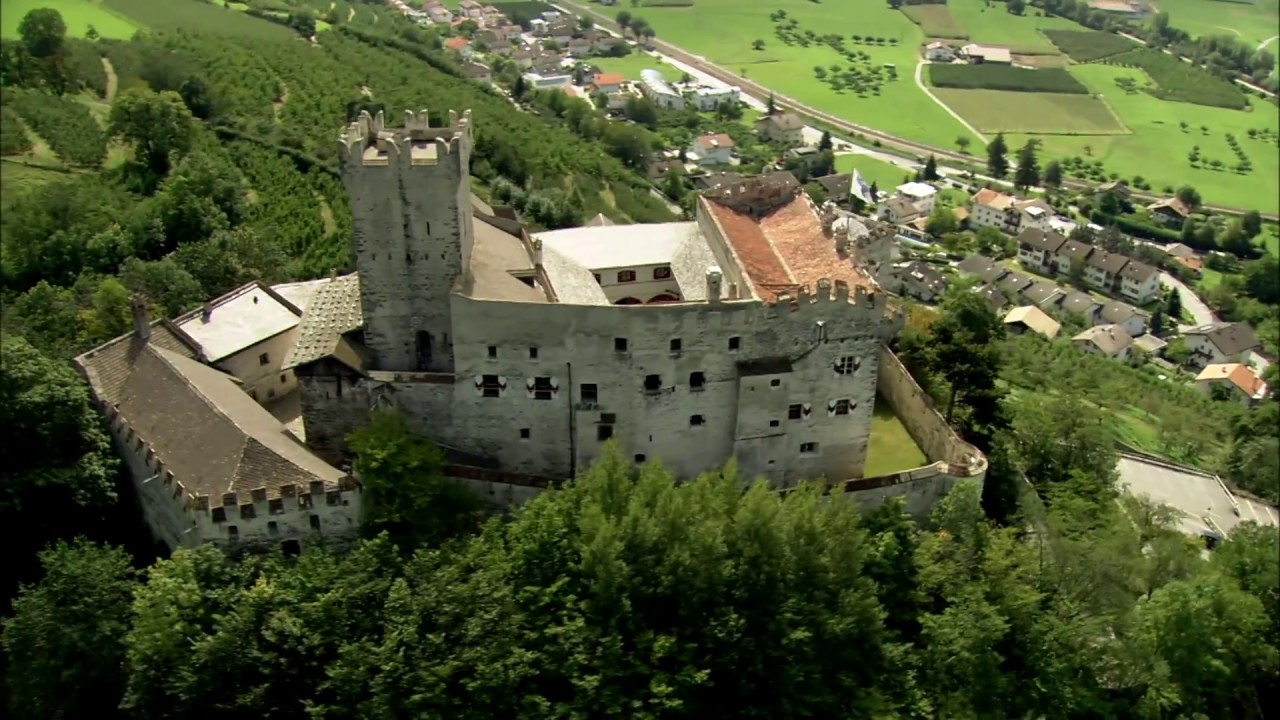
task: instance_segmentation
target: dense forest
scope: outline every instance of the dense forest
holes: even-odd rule
[[[779,718],[1086,718],[1265,717],[1280,683],[1280,537],[1274,528],[1243,527],[1211,552],[1175,530],[1169,516],[1118,491],[1107,394],[1141,383],[1131,375],[1100,382],[1053,347],[1006,337],[1004,327],[972,293],[954,293],[939,313],[915,318],[895,348],[952,423],[990,458],[984,486],[962,484],[921,524],[895,503],[869,512],[823,496],[819,483],[782,495],[737,474],[733,466],[680,485],[656,462],[636,468],[614,451],[566,486],[502,516],[441,479],[439,454],[388,415],[352,438],[369,508],[366,538],[347,553],[314,546],[298,557],[255,555],[230,558],[209,547],[154,559],[130,491],[70,357],[129,329],[131,293],[145,293],[156,314],[172,315],[254,278],[270,282],[320,276],[349,265],[350,208],[335,169],[336,132],[358,110],[472,109],[477,124],[474,178],[478,192],[535,195],[533,223],[568,226],[600,211],[622,222],[670,218],[642,178],[610,152],[609,138],[554,112],[528,112],[457,74],[435,35],[373,5],[253,5],[259,16],[192,0],[167,0],[146,32],[128,40],[69,38],[57,12],[36,10],[19,39],[0,43],[5,190],[0,218],[0,419],[0,529],[7,544],[0,667],[8,714],[22,718]],[[1243,475],[1267,472],[1268,449],[1248,444],[1276,415],[1276,402],[1245,412],[1201,404],[1220,453],[1238,453]],[[1152,394],[1153,414],[1192,403],[1172,391]],[[1062,371],[1035,392],[1010,391],[1042,381],[1037,364]]]

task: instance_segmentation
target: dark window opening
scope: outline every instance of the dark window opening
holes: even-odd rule
[[[272,515],[279,515],[284,513],[284,503],[283,498],[275,498],[269,500],[269,513]]]
[[[281,374],[280,377],[280,383],[284,385],[287,381],[287,375],[285,374]]]
[[[852,356],[844,356],[839,358],[835,366],[835,370],[837,374],[846,375],[851,375],[859,369],[860,365],[860,360]]]
[[[310,527],[314,530],[320,530],[321,526],[321,519],[319,515],[313,514],[310,517]]]
[[[416,335],[416,346],[417,366],[420,371],[427,370],[430,366],[432,359],[432,337],[429,332],[419,330]]]
[[[530,359],[538,359],[538,347],[529,347],[528,351]]]
[[[847,399],[841,399],[836,401],[834,411],[836,415],[848,415],[850,411],[850,401]]]
[[[221,523],[226,521],[226,515],[224,507],[216,507],[211,510],[211,518],[213,523]]]
[[[728,349],[731,351],[739,351],[741,343],[741,338],[737,336],[728,338]]]
[[[256,517],[256,510],[254,505],[250,504],[245,504],[240,506],[240,517],[242,520],[247,519],[252,519]]]
[[[705,389],[705,374],[700,371],[695,371],[690,373],[689,380],[690,389],[694,391]]]
[[[645,377],[644,384],[644,391],[647,393],[656,393],[661,391],[662,384],[660,376],[656,374],[650,374]]]
[[[487,350],[488,358],[492,359],[497,358],[498,354],[498,347],[491,345],[487,346]]]
[[[634,282],[636,279],[636,275],[635,271],[626,270],[617,272],[617,282],[621,283],[628,282]]]
[[[341,491],[334,491],[326,492],[326,504],[330,506],[336,506],[341,504]]]
[[[269,353],[261,353],[258,358],[260,365],[266,365],[270,363]]]
[[[779,427],[780,423],[778,420],[772,420],[768,423],[770,427]]]
[[[679,338],[674,338],[670,340],[669,348],[671,353],[679,353],[682,349],[682,340]]]
[[[299,541],[295,539],[283,541],[281,544],[281,553],[287,557],[295,557],[301,555],[301,546]]]
[[[227,531],[228,537],[233,540],[238,539],[239,534],[238,527],[234,525],[227,525]]]
[[[519,435],[521,439],[526,440],[531,438],[531,432],[530,428],[521,428],[519,431]]]
[[[636,454],[634,457],[634,463],[639,464],[646,462],[646,454]]]
[[[663,280],[671,278],[672,274],[672,271],[670,267],[659,267],[654,269],[653,274],[653,278],[656,280]]]
[[[550,377],[534,377],[534,398],[540,400],[548,400],[552,399],[554,391],[553,390]]]
[[[602,425],[597,426],[597,433],[598,441],[603,442],[613,438],[613,425]]]
[[[602,413],[600,416],[600,423],[605,424],[614,424],[616,421],[616,414],[612,413]]]
[[[598,402],[598,389],[596,384],[585,384],[585,383],[580,386],[580,401],[584,403],[591,403],[593,404]]]
[[[628,342],[626,338],[614,338],[614,351],[620,353],[627,352],[628,348]]]
[[[270,536],[277,536],[279,533],[279,529],[278,522],[274,521],[270,521],[268,524],[268,532]]]
[[[699,414],[695,414],[690,416],[689,422],[690,426],[702,426],[706,424],[705,416]]]
[[[803,454],[816,454],[818,450],[818,443],[814,442],[808,442],[800,444],[800,452]]]
[[[483,375],[481,386],[483,397],[492,398],[496,398],[501,396],[501,386],[499,380],[499,376],[495,375]]]
[[[771,378],[770,385],[772,387],[779,387],[781,383],[780,379],[776,378],[772,379]]]
[[[802,418],[802,404],[791,404],[788,409],[788,418],[792,420],[798,420]]]

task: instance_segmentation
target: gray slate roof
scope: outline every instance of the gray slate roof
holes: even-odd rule
[[[334,278],[328,283],[318,288],[300,323],[298,338],[293,348],[285,359],[282,369],[290,369],[335,354],[339,349],[339,342],[344,334],[359,328],[363,325],[359,281],[359,277],[355,272],[347,275]],[[349,363],[353,358],[343,360]]]
[[[1100,269],[1109,274],[1114,275],[1119,274],[1130,261],[1129,257],[1116,253],[1110,253],[1100,249],[1098,251],[1090,254],[1086,261],[1089,266]]]
[[[1224,355],[1233,356],[1253,348],[1259,347],[1260,343],[1252,329],[1247,324],[1238,322],[1218,322],[1204,325],[1185,331],[1185,335],[1203,335]]]
[[[979,255],[973,255],[956,264],[957,270],[968,275],[976,276],[986,283],[995,282],[1009,273],[1008,269],[999,265],[987,257]]]
[[[1052,284],[1047,282],[1035,282],[1030,286],[1022,290],[1021,295],[1033,304],[1043,309],[1048,304],[1054,304],[1064,296],[1063,290]]]
[[[1026,228],[1016,237],[1016,241],[1020,247],[1026,246],[1034,250],[1046,251],[1051,254],[1055,252],[1067,241],[1066,237],[1054,231],[1047,232],[1037,228]]]

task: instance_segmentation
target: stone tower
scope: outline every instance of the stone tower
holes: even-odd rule
[[[469,184],[469,158],[472,140],[469,110],[460,117],[451,110],[447,127],[430,128],[426,109],[416,113],[407,110],[403,128],[386,128],[381,111],[374,118],[364,111],[340,138],[341,174],[351,201],[354,224],[353,240],[364,319],[364,342],[373,355],[374,366],[379,370],[453,372],[450,293],[456,279],[468,267],[473,244],[472,213]]]

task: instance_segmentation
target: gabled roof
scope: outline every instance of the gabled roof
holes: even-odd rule
[[[975,206],[987,206],[997,210],[1003,211],[1009,209],[1017,199],[1012,196],[1004,194],[989,188],[983,188],[974,197],[974,202]]]
[[[1124,323],[1136,315],[1142,314],[1138,309],[1126,303],[1116,300],[1112,300],[1104,304],[1100,314],[1101,318],[1111,323]]]
[[[784,132],[799,130],[805,126],[804,120],[799,116],[793,113],[785,112],[761,118],[757,124],[769,124],[773,129]]]
[[[1166,211],[1183,218],[1188,217],[1191,213],[1191,208],[1179,199],[1175,197],[1155,202],[1147,206],[1148,210],[1153,212]]]
[[[1196,327],[1185,331],[1183,335],[1192,336],[1204,336],[1222,354],[1228,356],[1234,356],[1247,350],[1259,347],[1260,343],[1253,331],[1246,323],[1237,323],[1217,322]]]
[[[1101,270],[1111,275],[1118,275],[1130,261],[1129,257],[1116,253],[1112,253],[1100,249],[1095,252],[1090,254],[1086,260],[1086,264],[1090,266]]]
[[[1142,283],[1146,282],[1154,276],[1158,275],[1159,271],[1157,268],[1135,260],[1130,260],[1123,268],[1120,273],[1121,277],[1135,282]]]
[[[838,202],[850,197],[853,179],[852,173],[843,173],[841,174],[833,174],[818,178],[815,180],[826,192],[829,198]]]
[[[975,276],[987,283],[995,282],[1010,272],[1007,268],[1003,267],[987,257],[979,255],[972,255],[957,264],[956,269],[962,273]]]
[[[296,327],[300,322],[302,311],[270,287],[256,281],[247,284],[206,304],[203,308],[191,311],[175,319],[173,323],[199,344],[208,362],[215,363]]]
[[[696,141],[700,146],[711,148],[726,148],[731,149],[736,146],[731,136],[725,133],[717,133],[699,136]]]
[[[1249,397],[1255,399],[1261,399],[1265,394],[1267,384],[1246,365],[1239,363],[1222,363],[1209,365],[1197,376],[1196,381],[1227,381]]]
[[[945,290],[947,284],[944,276],[929,264],[921,261],[913,261],[897,269],[898,276],[904,280],[910,279],[928,288],[936,293]]]
[[[1101,325],[1090,328],[1073,337],[1075,341],[1091,342],[1100,350],[1108,355],[1112,355],[1130,346],[1133,341],[1132,336],[1120,325],[1112,324],[1110,325]]]
[[[340,359],[358,372],[364,368],[364,361],[352,347],[345,347],[342,342],[344,334],[359,328],[363,325],[359,279],[356,273],[346,275],[333,278],[326,284],[317,289],[299,327],[298,338],[292,350],[286,357],[282,369],[294,368],[331,355],[341,354]]]
[[[1165,247],[1164,251],[1168,254],[1175,257],[1192,257],[1196,255],[1195,250],[1187,245],[1180,243],[1174,243]]]
[[[1067,238],[1054,231],[1045,231],[1038,228],[1030,227],[1021,231],[1015,239],[1020,247],[1028,247],[1034,250],[1055,253],[1067,242]]]
[[[1102,307],[1102,303],[1087,293],[1076,291],[1070,293],[1061,301],[1060,305],[1062,312],[1089,316]]]
[[[1059,323],[1044,312],[1035,306],[1028,305],[1011,309],[1004,319],[1004,324],[1020,324],[1049,339],[1056,337],[1061,327]]]
[[[915,204],[904,198],[900,197],[893,197],[885,202],[885,206],[898,218],[912,217],[920,214],[920,210]]]
[[[989,284],[974,288],[973,292],[979,296],[992,311],[998,313],[1010,303],[1005,294],[995,287]]]
[[[1010,273],[996,282],[996,286],[1008,296],[1014,296],[1020,293],[1034,283],[1033,279],[1027,275],[1020,273]]]
[[[1095,249],[1092,245],[1076,240],[1068,240],[1056,252],[1057,255],[1065,257],[1071,262],[1084,262]]]
[[[1065,294],[1061,289],[1051,283],[1043,282],[1035,282],[1030,286],[1022,290],[1021,295],[1028,301],[1036,306],[1043,308],[1047,305],[1055,303],[1063,298]]]

